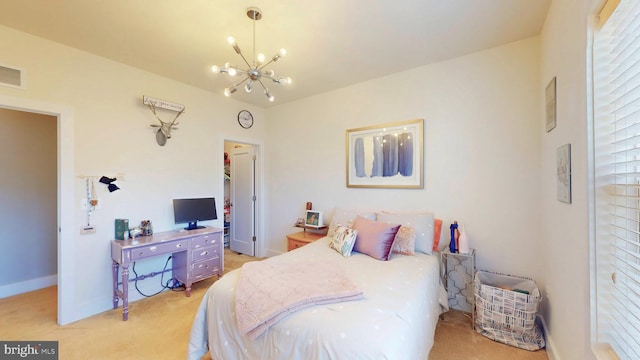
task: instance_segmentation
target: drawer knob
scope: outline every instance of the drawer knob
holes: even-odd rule
[[[207,255],[210,253],[207,251],[202,252],[200,255],[203,256]]]
[[[176,244],[177,249],[178,248],[180,248],[184,245],[181,243],[180,243]]]

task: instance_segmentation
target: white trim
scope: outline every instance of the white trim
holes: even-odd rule
[[[11,284],[0,286],[0,298],[4,298],[12,296],[19,294],[41,289],[52,286],[57,284],[58,279],[57,275],[50,275],[48,276],[42,277]]]
[[[561,358],[556,355],[558,353],[555,345],[553,341],[549,336],[548,329],[548,327],[543,317],[541,316],[537,316],[537,318],[540,322],[542,326],[544,335],[545,335],[545,350],[547,354],[548,359],[551,360],[561,360],[559,359]]]

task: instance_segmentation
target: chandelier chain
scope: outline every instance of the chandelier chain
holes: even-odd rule
[[[256,26],[256,16],[257,12],[255,10],[253,13],[253,67],[257,67],[256,48],[256,30],[255,32]]]

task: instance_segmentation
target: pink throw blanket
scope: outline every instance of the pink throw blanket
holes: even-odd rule
[[[255,339],[277,321],[298,310],[315,305],[362,299],[364,294],[344,275],[339,266],[317,261],[293,262],[258,261],[245,263],[242,267],[240,277],[236,287],[235,304],[236,322],[241,335],[247,334],[251,339]]]

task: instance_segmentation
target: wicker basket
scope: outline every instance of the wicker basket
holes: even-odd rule
[[[545,347],[545,342],[536,320],[538,305],[541,300],[541,296],[538,288],[532,279],[483,271],[477,271],[474,278],[475,312],[475,323],[476,331],[494,340],[529,350],[535,350]]]

